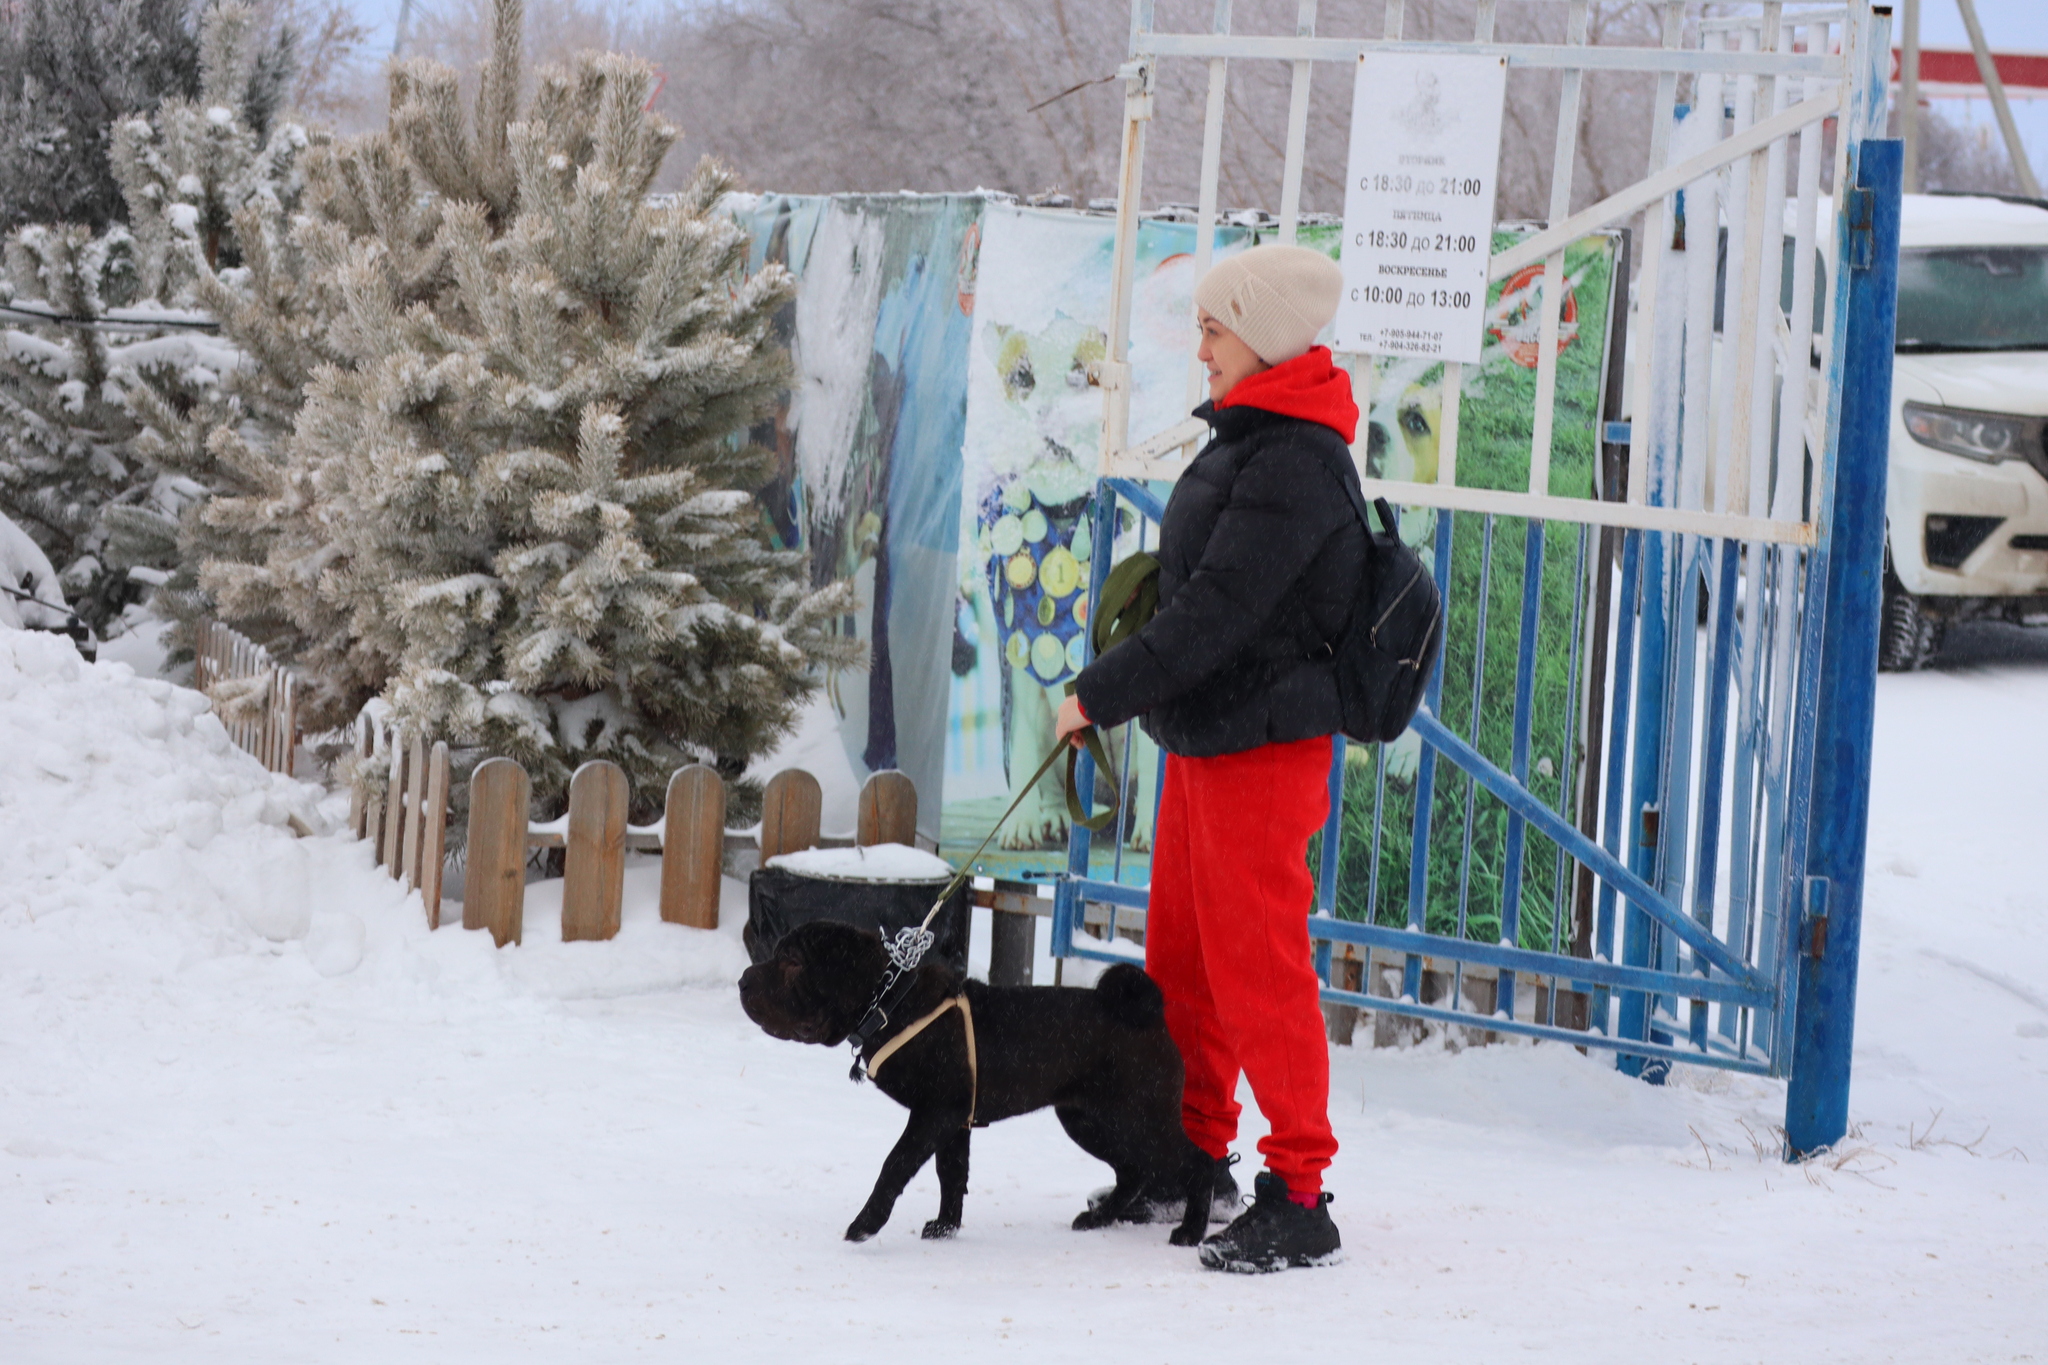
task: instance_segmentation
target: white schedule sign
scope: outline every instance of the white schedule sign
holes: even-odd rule
[[[1478,54],[1368,52],[1360,56],[1354,100],[1340,262],[1346,289],[1334,322],[1337,350],[1469,362],[1480,360],[1506,76],[1505,58]]]

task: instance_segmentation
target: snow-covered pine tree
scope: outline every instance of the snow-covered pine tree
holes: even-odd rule
[[[253,10],[242,3],[217,3],[206,11],[201,36],[201,85],[196,99],[166,98],[153,116],[124,118],[113,129],[113,161],[137,245],[141,288],[146,296],[172,303],[192,302],[197,262],[215,271],[233,265],[238,254],[232,233],[234,214],[252,202],[287,211],[298,195],[294,164],[308,137],[295,123],[274,124],[274,106],[291,72],[276,65],[290,59],[290,31],[265,48],[257,46]]]
[[[390,128],[306,159],[309,218],[294,240],[336,287],[324,339],[339,359],[315,373],[270,496],[215,501],[208,516],[272,530],[263,561],[214,561],[202,576],[229,621],[291,616],[292,636],[270,638],[324,687],[310,724],[345,722],[371,695],[383,695],[401,722],[467,752],[519,758],[543,799],[560,798],[577,763],[602,756],[626,767],[642,814],[658,806],[667,774],[683,762],[711,760],[733,779],[789,727],[822,662],[854,662],[826,625],[852,604],[845,587],[811,592],[800,555],[772,550],[747,491],[765,481],[770,456],[742,442],[746,427],[771,409],[788,370],[769,325],[794,288],[779,266],[746,277],[747,238],[716,206],[728,177],[706,161],[681,194],[651,202],[647,192],[678,131],[647,110],[654,74],[640,61],[595,53],[536,73],[531,104],[521,113],[520,4],[501,0],[472,124],[462,116],[455,73],[434,63],[407,64],[393,72]]]
[[[176,616],[197,613],[196,573],[184,567],[206,548],[203,523],[183,515],[217,485],[242,486],[208,449],[209,434],[232,415],[220,381],[240,365],[233,348],[206,334],[204,315],[193,310],[200,274],[231,269],[238,253],[231,222],[236,209],[258,205],[281,212],[297,193],[291,164],[307,139],[294,125],[279,125],[266,140],[249,127],[243,109],[273,101],[279,43],[258,46],[247,6],[219,3],[204,16],[200,99],[166,98],[151,118],[125,117],[111,130],[114,160],[133,228],[116,223],[94,235],[85,225],[33,226],[16,231],[7,248],[6,301],[15,306],[0,354],[0,503],[60,567],[82,617],[103,634],[138,592],[133,569],[165,584],[163,601]],[[182,535],[181,519],[203,534]]]
[[[238,311],[271,279],[270,239],[297,208],[302,185],[296,164],[312,140],[298,124],[274,120],[275,107],[290,79],[291,33],[259,43],[255,12],[243,3],[218,3],[209,8],[203,21],[199,99],[166,99],[154,117],[125,119],[114,131],[114,162],[130,211],[139,288],[150,297],[193,316],[213,316],[220,305]],[[273,472],[266,463],[251,467],[233,439],[239,432],[273,448],[287,432],[308,372],[300,369],[290,400],[281,406],[232,343],[212,345],[214,383],[196,400],[145,370],[126,396],[142,427],[134,447],[143,461],[204,493],[258,494],[272,487]],[[123,558],[171,569],[153,599],[158,608],[186,628],[212,606],[198,586],[197,566],[208,559],[248,548],[244,539],[206,519],[204,496],[186,500],[174,517],[150,507],[116,508],[109,515],[113,545]]]
[[[111,166],[111,126],[128,116],[152,114],[164,98],[195,95],[199,87],[199,41],[192,0],[21,0],[0,17],[0,229],[35,223],[72,223],[97,231],[125,216],[126,208]]]
[[[221,363],[233,355],[205,335],[151,324],[159,310],[136,298],[137,256],[133,239],[118,225],[95,236],[80,226],[26,227],[9,239],[0,296],[11,308],[0,351],[0,506],[54,561],[81,617],[101,634],[139,592],[128,571],[134,566],[164,567],[134,546],[115,548],[110,517],[118,508],[136,514],[144,524],[169,524],[203,489],[150,463],[138,451],[142,427],[130,397],[144,387],[166,406],[194,412],[213,403]],[[109,312],[145,320],[129,324],[109,319]],[[41,315],[68,321],[36,322]]]
[[[91,319],[134,297],[133,240],[119,227],[96,236],[85,227],[30,227],[9,239],[0,295],[10,306],[0,359],[0,513],[12,519],[62,572],[87,621],[97,627],[120,608],[124,585],[98,570],[105,539],[102,511],[118,499],[147,496],[146,481],[136,478],[129,447],[137,430],[118,383],[111,335],[95,327],[32,323],[35,312]]]

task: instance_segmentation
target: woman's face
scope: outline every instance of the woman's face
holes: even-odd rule
[[[1204,310],[1198,317],[1201,336],[1197,357],[1207,368],[1209,394],[1212,401],[1219,401],[1244,379],[1270,368],[1249,345]]]

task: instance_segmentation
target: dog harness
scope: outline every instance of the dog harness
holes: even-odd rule
[[[866,1073],[871,1079],[894,1054],[949,1011],[957,1007],[962,1015],[970,1080],[970,1111],[965,1127],[973,1127],[978,1100],[978,1068],[975,1031],[970,1004],[963,992],[942,1002],[939,1006],[906,1027],[882,1046],[866,1064]]]

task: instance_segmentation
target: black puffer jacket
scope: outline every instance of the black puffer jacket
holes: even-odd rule
[[[1204,757],[1336,733],[1341,721],[1333,659],[1327,646],[1343,633],[1368,555],[1366,535],[1330,463],[1356,480],[1347,446],[1332,427],[1241,405],[1218,410],[1206,403],[1194,413],[1212,425],[1215,435],[1184,471],[1165,510],[1159,534],[1159,611],[1139,633],[1095,660],[1078,678],[1077,695],[1089,720],[1106,728],[1140,715],[1147,732],[1171,754]],[[1328,463],[1318,445],[1338,456]]]

